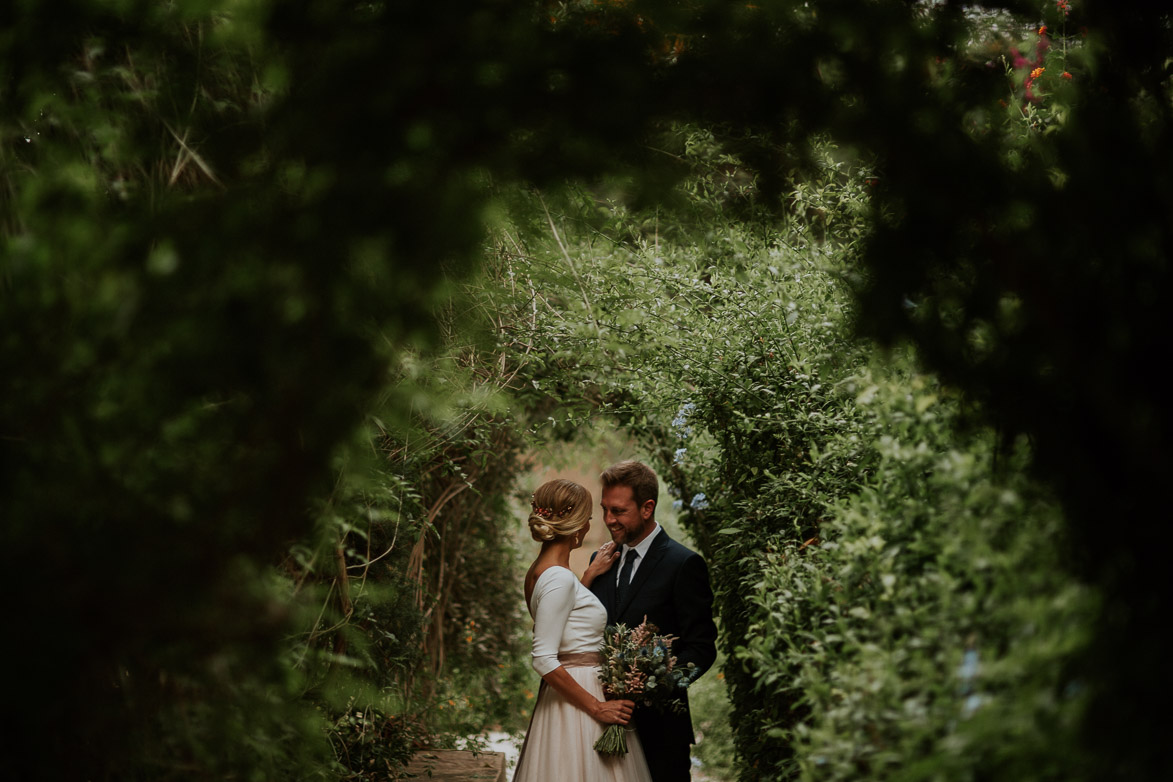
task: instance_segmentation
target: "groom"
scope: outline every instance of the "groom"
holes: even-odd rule
[[[592,558],[591,570],[604,571],[592,580],[590,588],[608,610],[608,625],[621,622],[632,629],[646,619],[657,626],[660,632],[678,637],[672,646],[680,667],[694,662],[700,675],[715,662],[717,630],[712,617],[712,595],[706,565],[700,556],[674,540],[653,520],[659,485],[655,473],[644,464],[625,460],[605,470],[601,475],[603,520],[611,534],[614,546],[601,548]],[[686,696],[682,713],[645,708],[636,710],[634,718],[654,782],[676,782],[690,779],[690,747],[694,738]]]

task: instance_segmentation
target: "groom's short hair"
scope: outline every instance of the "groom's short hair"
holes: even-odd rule
[[[613,465],[602,472],[600,479],[604,489],[616,486],[626,486],[631,488],[634,500],[637,506],[641,506],[648,500],[658,500],[658,481],[655,472],[647,466],[634,460],[626,460]]]

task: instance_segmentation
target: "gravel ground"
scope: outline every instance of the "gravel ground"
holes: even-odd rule
[[[502,732],[489,732],[487,736],[486,749],[504,754],[506,758],[506,778],[512,778],[512,774],[518,758],[522,741],[522,735],[515,736]],[[692,782],[723,782],[721,780],[707,776],[701,768],[698,760],[694,756],[693,763]]]

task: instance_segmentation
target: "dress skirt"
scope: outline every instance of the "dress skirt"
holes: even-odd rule
[[[643,750],[636,733],[629,724],[627,738],[629,753],[618,757],[600,755],[593,747],[606,727],[568,701],[552,687],[543,683],[512,782],[652,782]],[[598,667],[565,667],[566,672],[588,692],[601,700],[605,697],[597,673]]]

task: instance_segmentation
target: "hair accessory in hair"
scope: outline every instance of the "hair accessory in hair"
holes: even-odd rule
[[[531,508],[536,515],[545,519],[557,518],[562,519],[574,510],[574,505],[571,504],[556,512],[551,508],[542,508],[537,505],[533,495],[531,493]]]

